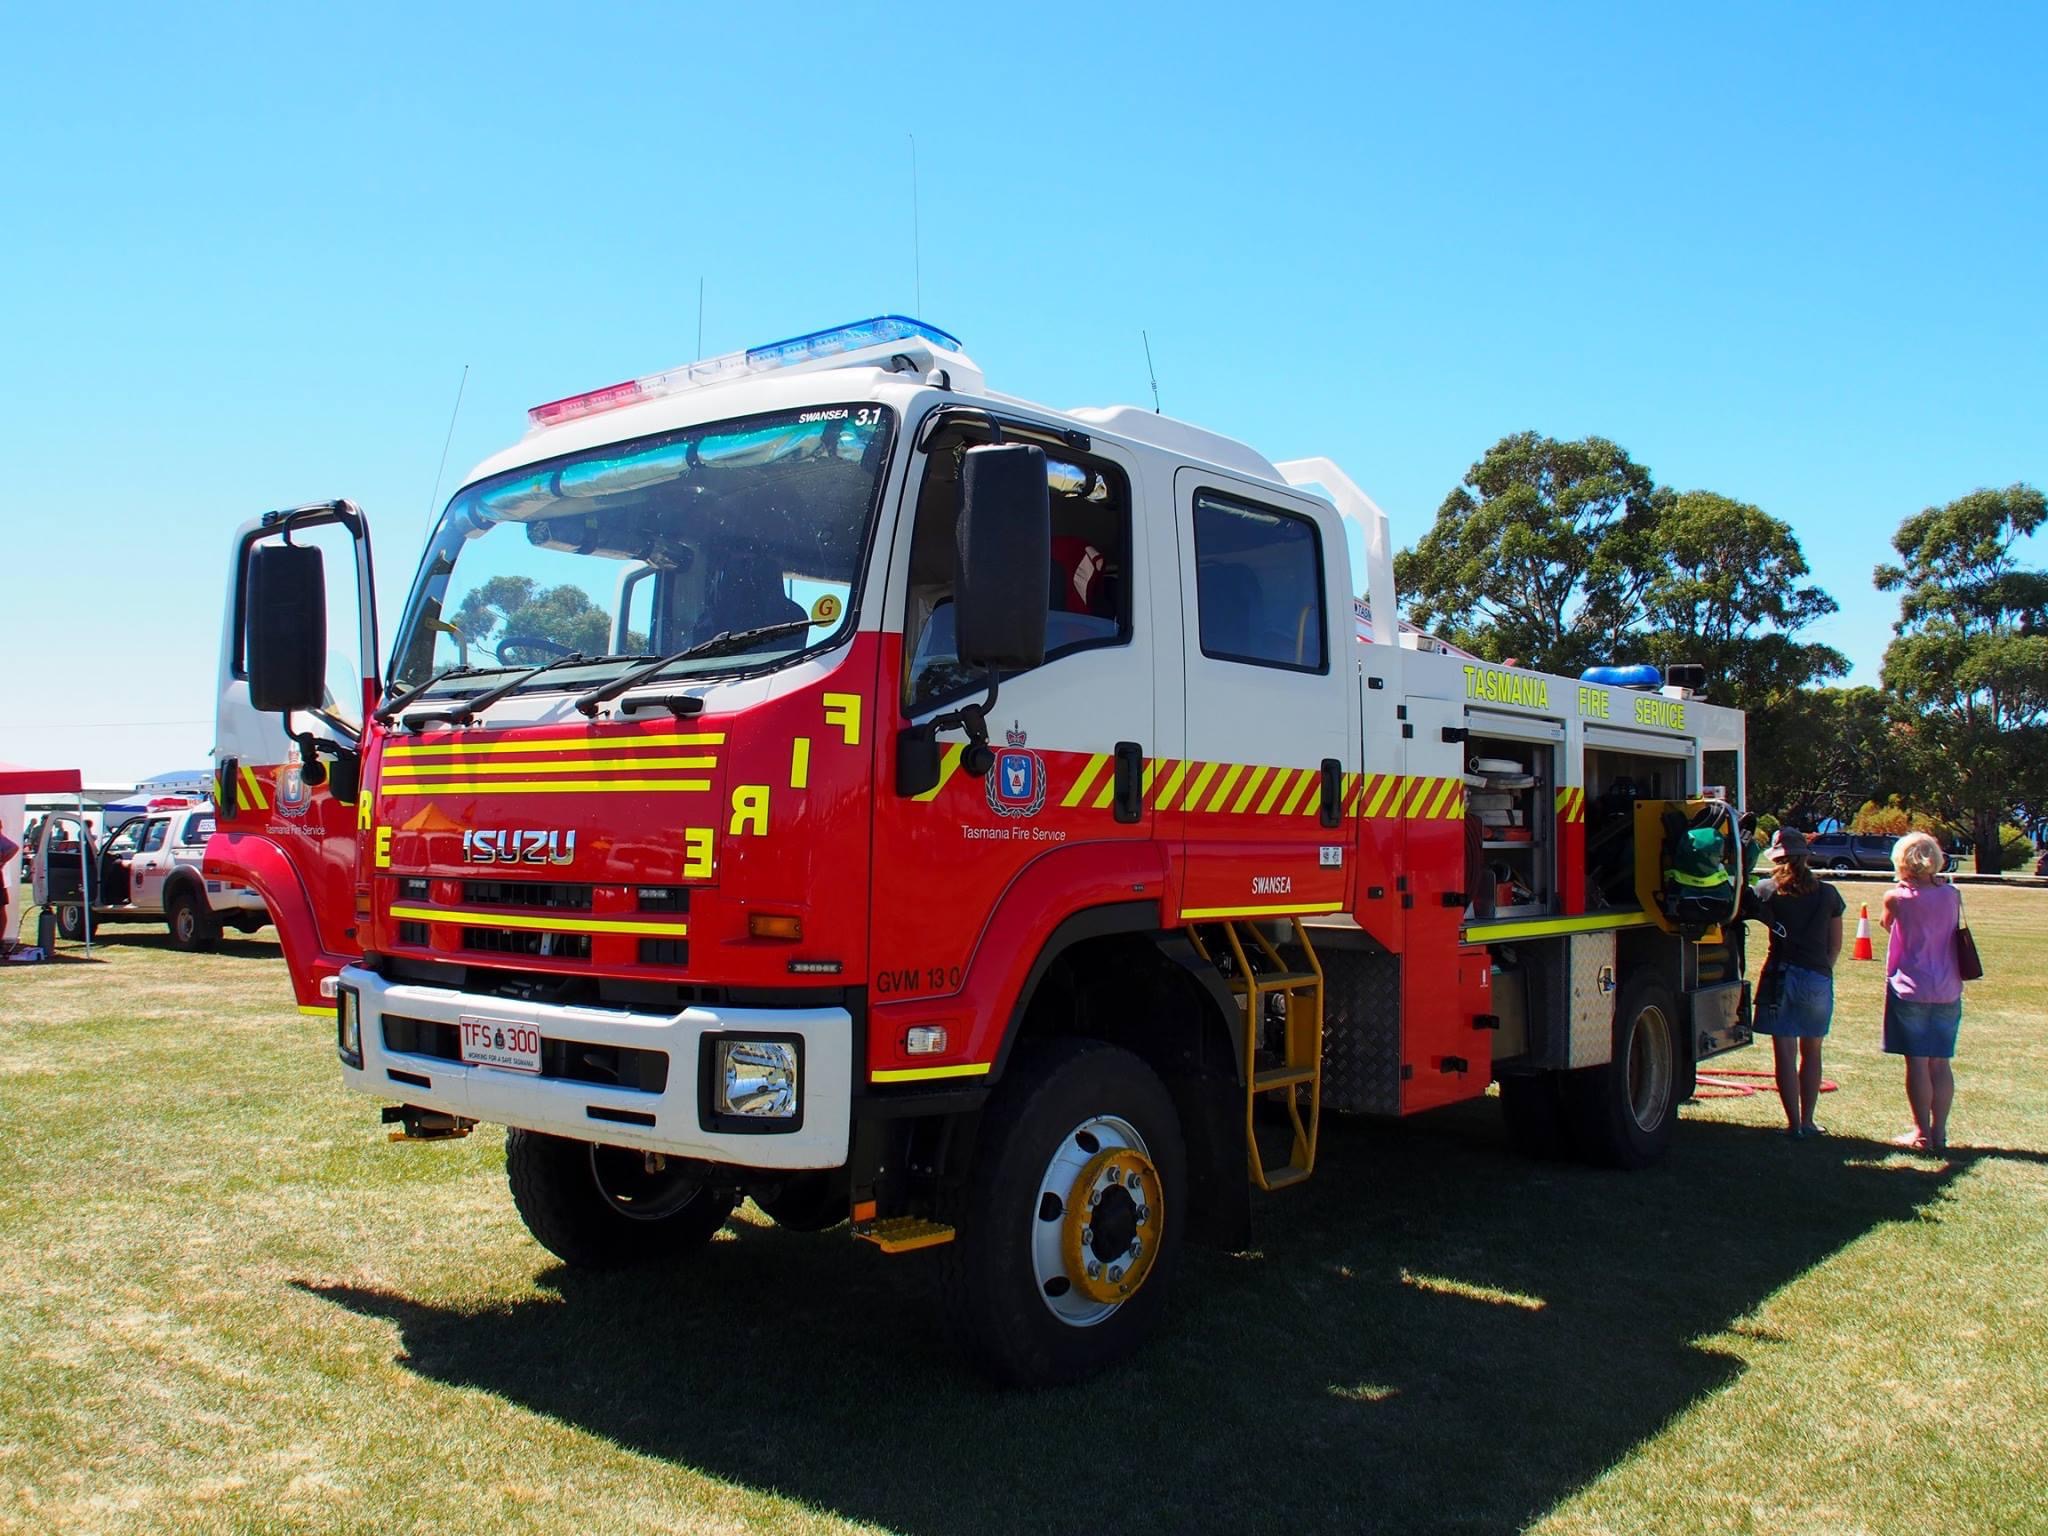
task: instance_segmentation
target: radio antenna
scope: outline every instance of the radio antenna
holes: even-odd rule
[[[1149,335],[1145,330],[1141,330],[1151,387],[1155,404],[1155,414],[1161,414],[1157,381],[1149,346]]]
[[[470,365],[465,364],[458,386],[458,390],[446,435],[427,512],[430,524],[438,508],[439,487],[442,482],[446,461],[464,393]]]
[[[923,313],[921,293],[921,233],[919,217],[919,194],[917,157],[914,134],[908,135],[909,141],[912,178],[913,208],[914,314],[921,318]]]

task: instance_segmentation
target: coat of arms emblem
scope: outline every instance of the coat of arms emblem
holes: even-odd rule
[[[1017,818],[1035,816],[1043,806],[1046,794],[1045,765],[1040,755],[1026,747],[1027,734],[1014,723],[1006,733],[1006,747],[997,754],[995,765],[986,782],[986,797],[992,811],[1000,816]]]

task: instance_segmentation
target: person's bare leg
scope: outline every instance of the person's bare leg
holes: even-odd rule
[[[1909,1056],[1905,1057],[1906,1092],[1915,1128],[1907,1137],[1896,1138],[1902,1145],[1917,1137],[1923,1143],[1929,1134],[1929,1120],[1931,1093],[1931,1084],[1927,1058]]]
[[[1930,1082],[1930,1116],[1928,1126],[1929,1143],[1931,1148],[1938,1151],[1946,1150],[1948,1121],[1955,1091],[1951,1060],[1944,1058],[1929,1058],[1928,1063]]]
[[[1772,1036],[1776,1086],[1787,1121],[1788,1130],[1796,1132],[1800,1125],[1798,1067],[1799,1039],[1792,1036]]]
[[[1812,1130],[1823,1077],[1822,1068],[1823,1036],[1800,1039],[1799,1090],[1801,1129]]]

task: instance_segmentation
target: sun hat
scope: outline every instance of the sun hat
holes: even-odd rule
[[[1804,834],[1795,829],[1781,827],[1774,834],[1767,850],[1767,858],[1774,863],[1781,863],[1793,858],[1807,858],[1810,852],[1808,841]]]

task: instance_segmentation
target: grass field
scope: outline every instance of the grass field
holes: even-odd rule
[[[1820,1142],[1788,1142],[1771,1096],[1693,1105],[1666,1165],[1632,1176],[1520,1161],[1508,1153],[1491,1102],[1402,1125],[1329,1123],[1317,1180],[1259,1205],[1256,1252],[1191,1252],[1172,1333],[1131,1367],[1079,1390],[1000,1395],[965,1374],[935,1336],[927,1255],[889,1259],[839,1233],[800,1237],[748,1219],[682,1269],[597,1278],[568,1273],[526,1237],[509,1205],[494,1131],[452,1145],[388,1145],[370,1103],[342,1094],[327,1024],[295,1014],[269,931],[204,958],[168,951],[160,928],[114,929],[93,962],[0,970],[0,1532],[611,1532],[886,1529],[912,1533],[1234,1531],[2048,1532],[2048,892],[1974,889],[1968,899],[1990,975],[1967,1000],[1952,1156],[1945,1163],[1893,1153],[1884,1141],[1906,1121],[1897,1069],[1876,1047],[1881,967],[1844,963]]]

